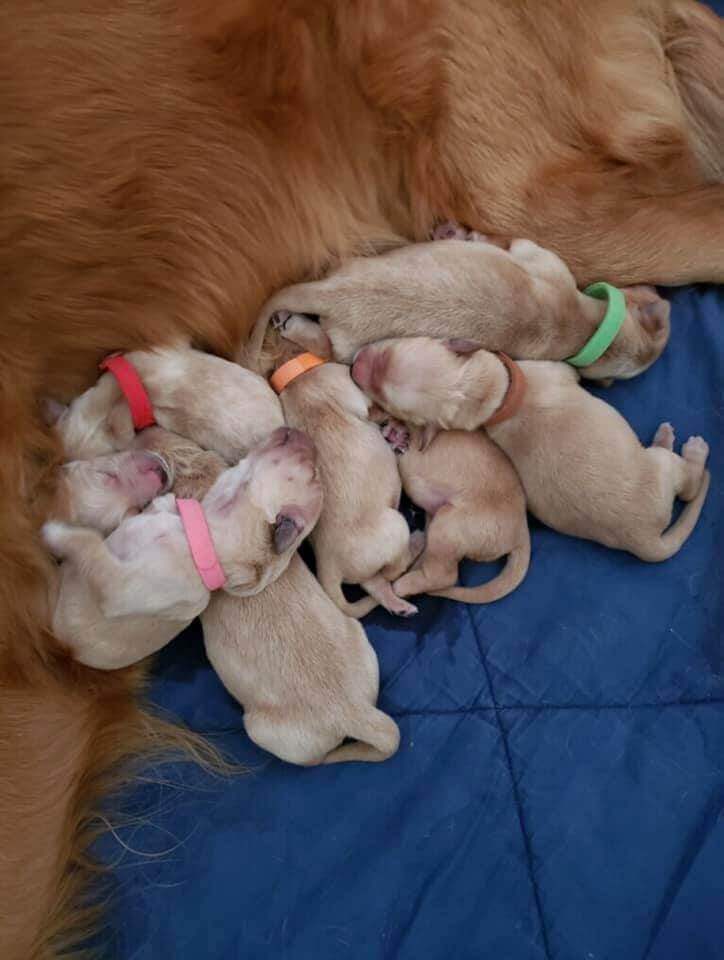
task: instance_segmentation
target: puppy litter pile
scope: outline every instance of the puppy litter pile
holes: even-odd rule
[[[580,377],[606,382],[639,374],[661,355],[669,334],[669,307],[652,288],[595,284],[582,293],[558,256],[528,241],[488,238],[446,223],[432,241],[349,262],[323,280],[287,287],[265,305],[250,339],[248,361],[261,371],[271,327],[284,355],[268,381],[258,373],[182,344],[106,358],[98,382],[68,406],[47,405],[66,452],[54,515],[43,528],[44,541],[58,560],[53,630],[77,660],[98,669],[119,669],[154,653],[201,615],[208,658],[229,692],[243,705],[245,728],[253,741],[286,761],[301,764],[387,758],[399,747],[395,721],[377,709],[377,658],[357,620],[379,604],[398,617],[415,615],[414,596],[426,593],[470,603],[491,603],[517,588],[531,562],[527,511],[555,530],[631,552],[645,561],[663,561],[680,549],[697,522],[708,489],[707,446],[701,437],[690,437],[677,455],[672,425],[662,422],[650,447],[643,447],[621,415],[581,387]],[[506,562],[492,580],[474,587],[457,586],[458,564],[464,559]],[[426,531],[411,532],[399,508],[402,491],[426,514]],[[308,535],[316,557],[316,579],[296,553]],[[345,595],[344,584],[358,584],[365,596],[353,601]],[[672,510],[677,497],[686,504],[672,525]]]

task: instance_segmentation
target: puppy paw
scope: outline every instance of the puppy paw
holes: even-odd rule
[[[700,436],[693,436],[686,441],[682,448],[682,457],[689,462],[702,465],[706,463],[709,452],[709,444]]]
[[[658,426],[651,445],[657,447],[662,447],[669,450],[673,450],[675,438],[674,430],[671,424],[667,422],[663,422]]]
[[[62,558],[65,554],[69,539],[72,537],[73,529],[71,525],[62,522],[54,521],[49,521],[43,525],[40,532],[42,541],[50,552],[57,557]]]
[[[404,454],[409,449],[410,439],[410,434],[408,428],[400,421],[394,419],[390,419],[381,426],[381,434],[396,454]]]
[[[273,329],[280,331],[283,331],[292,315],[291,311],[285,310],[278,310],[273,313],[270,319],[270,323]]]
[[[418,613],[418,608],[411,603],[399,597],[397,600],[390,603],[387,607],[388,611],[398,616],[405,618],[411,617]]]
[[[469,231],[455,221],[449,220],[437,225],[432,232],[432,240],[442,240],[453,239],[468,240]]]

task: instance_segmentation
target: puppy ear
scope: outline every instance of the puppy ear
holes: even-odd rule
[[[41,402],[41,411],[43,419],[47,426],[54,426],[68,409],[67,405],[61,403],[51,398],[44,398]]]
[[[459,338],[453,338],[443,340],[444,345],[452,352],[461,356],[468,355],[476,352],[482,348],[482,344],[472,340]]]
[[[658,301],[641,305],[640,308],[641,326],[653,337],[658,337],[668,331],[670,312],[670,303],[660,298]]]
[[[419,434],[419,449],[421,452],[426,450],[440,431],[439,427],[433,424],[426,424]]]
[[[275,552],[279,554],[285,553],[297,539],[303,530],[304,526],[296,513],[291,511],[281,511],[277,516],[274,525],[273,539]]]

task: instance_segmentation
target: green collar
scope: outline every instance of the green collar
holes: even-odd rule
[[[597,329],[580,351],[573,356],[566,359],[566,362],[576,367],[586,367],[596,362],[607,350],[618,334],[626,316],[626,304],[624,295],[619,289],[605,282],[599,282],[588,286],[583,292],[587,295],[602,300],[608,300],[608,305],[604,318]]]

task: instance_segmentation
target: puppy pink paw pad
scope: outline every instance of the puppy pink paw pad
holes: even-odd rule
[[[668,422],[664,422],[659,425],[652,441],[652,446],[662,447],[669,450],[673,450],[675,435],[672,425]]]
[[[695,436],[688,439],[682,448],[682,457],[686,460],[694,463],[705,464],[709,453],[709,444],[700,436]]]
[[[432,235],[433,240],[459,239],[466,240],[468,231],[455,221],[446,221],[437,225],[434,229]]]
[[[410,439],[409,431],[401,421],[391,420],[384,424],[381,429],[382,435],[387,442],[393,448],[394,452],[400,454],[404,453],[408,450]]]

